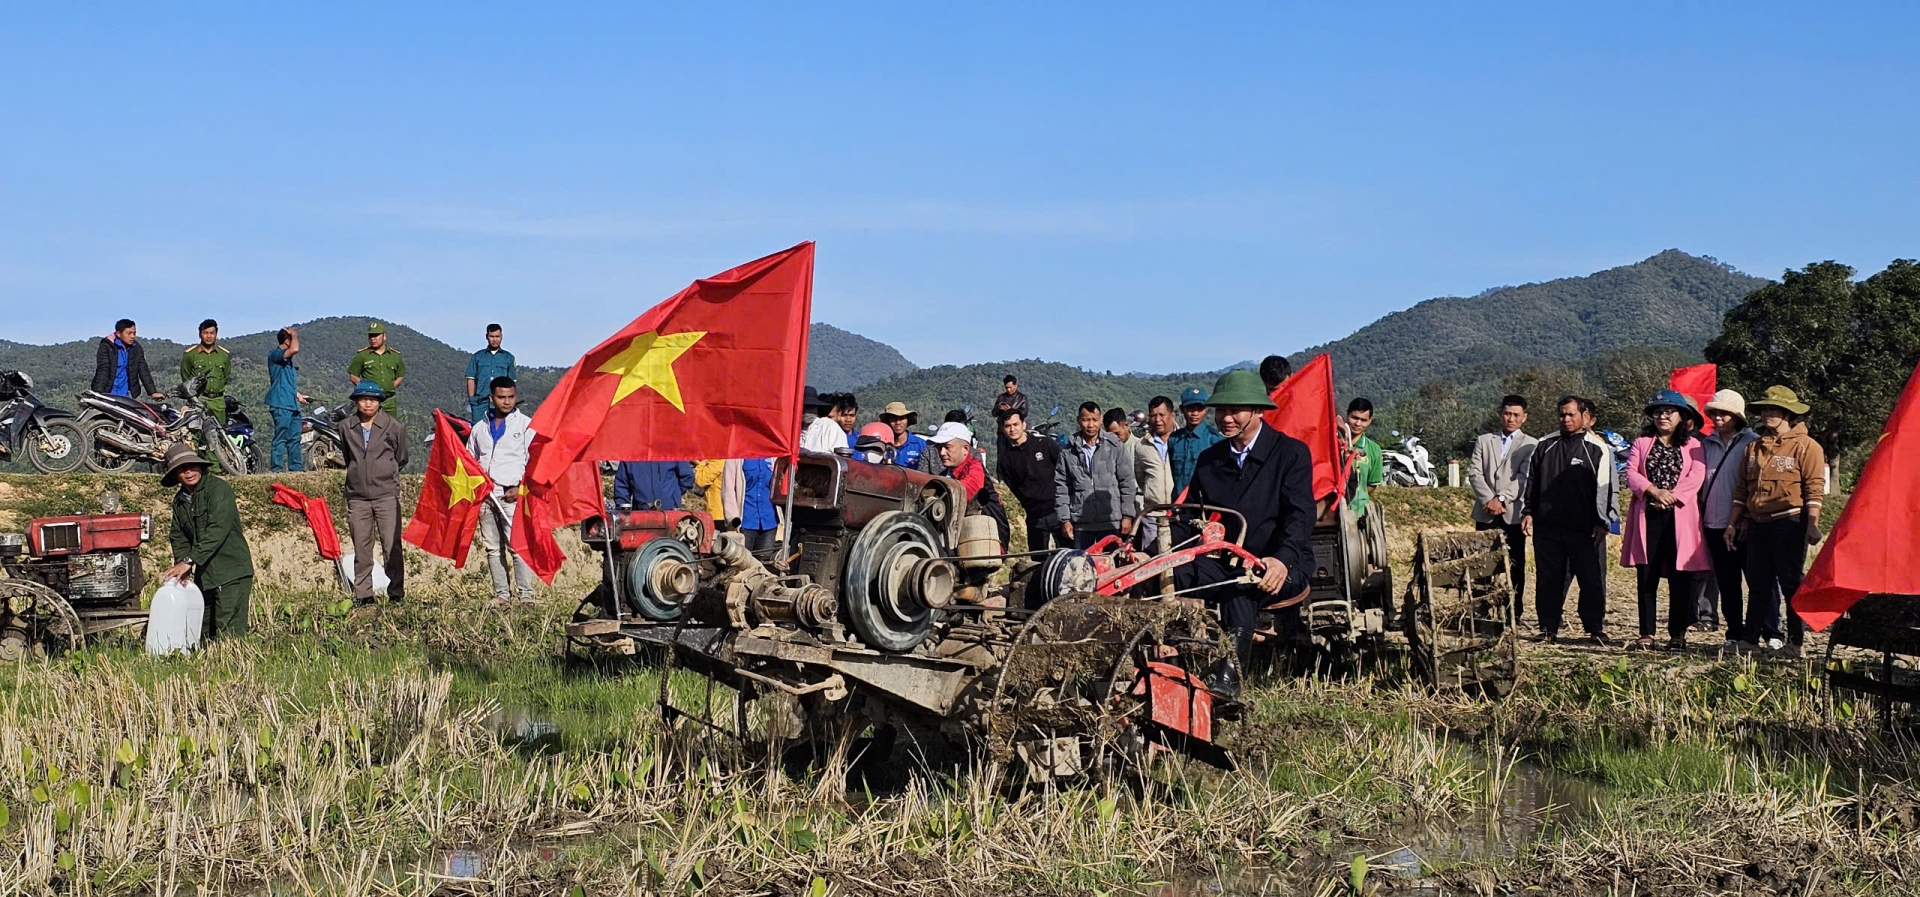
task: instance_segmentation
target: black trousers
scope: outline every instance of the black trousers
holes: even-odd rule
[[[1118,535],[1119,531],[1115,529],[1087,529],[1076,526],[1074,532],[1073,543],[1072,547],[1078,549],[1085,550],[1107,536]]]
[[[1242,666],[1248,661],[1261,607],[1281,598],[1263,592],[1253,585],[1236,583],[1198,592],[1197,596],[1218,609],[1223,627],[1233,635]],[[1175,569],[1176,587],[1183,590],[1209,583],[1221,583],[1238,577],[1243,571],[1214,556],[1204,556]],[[1307,584],[1307,571],[1290,569],[1280,596],[1290,596],[1299,592]],[[1290,623],[1298,620],[1299,605],[1274,611],[1279,626],[1285,631]]]
[[[1644,637],[1651,637],[1656,633],[1658,589],[1663,578],[1667,583],[1669,590],[1668,615],[1668,633],[1671,638],[1683,638],[1688,629],[1696,619],[1693,591],[1693,574],[1687,571],[1673,571],[1663,576],[1660,570],[1652,566],[1637,567],[1637,587],[1639,634]]]
[[[1534,539],[1536,610],[1541,631],[1547,634],[1557,634],[1561,627],[1567,589],[1571,581],[1577,580],[1580,587],[1577,609],[1583,627],[1588,634],[1600,634],[1603,630],[1606,609],[1605,582],[1601,559],[1606,537],[1596,537],[1590,534],[1568,534],[1536,528]]]
[[[1707,528],[1704,532],[1713,567],[1711,575],[1718,588],[1722,621],[1725,627],[1726,639],[1733,640],[1754,641],[1753,635],[1746,628],[1747,615],[1743,612],[1742,587],[1745,559],[1744,546],[1727,547],[1725,538],[1727,530]]]
[[[1027,538],[1029,552],[1071,547],[1059,530],[1058,518],[1056,514],[1035,515],[1031,510],[1025,514],[1025,531]]]
[[[1775,590],[1784,597],[1787,610],[1787,640],[1796,646],[1802,642],[1805,624],[1792,611],[1792,600],[1802,580],[1807,549],[1805,520],[1800,515],[1779,520],[1750,523],[1744,547],[1746,555],[1745,568],[1749,599],[1748,626],[1756,641],[1781,638],[1781,601],[1775,597]]]
[[[1523,616],[1524,587],[1527,569],[1527,539],[1522,524],[1509,524],[1497,521],[1476,522],[1475,529],[1481,531],[1499,530],[1504,533],[1509,556],[1510,580],[1513,593],[1513,619],[1517,624]]]

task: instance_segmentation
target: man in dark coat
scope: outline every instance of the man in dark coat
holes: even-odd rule
[[[245,636],[248,630],[248,614],[254,571],[249,548],[244,535],[231,485],[208,472],[208,463],[183,442],[170,446],[164,458],[163,486],[179,486],[172,503],[170,546],[175,564],[163,574],[162,580],[195,580],[205,601],[203,639]]]
[[[91,392],[129,397],[144,395],[163,400],[166,396],[156,388],[142,349],[137,340],[137,326],[131,319],[120,319],[116,324],[114,333],[99,342],[96,354],[96,369],[90,385]]]
[[[1257,582],[1226,585],[1200,593],[1219,606],[1224,626],[1233,633],[1243,666],[1249,657],[1259,607],[1300,594],[1305,589],[1312,562],[1311,536],[1315,517],[1311,456],[1306,444],[1261,423],[1260,412],[1275,407],[1255,373],[1238,369],[1220,377],[1208,402],[1224,439],[1200,453],[1190,485],[1188,501],[1233,509],[1245,516],[1244,548],[1263,559]],[[1188,567],[1183,586],[1233,582],[1245,574],[1218,557],[1204,557]],[[1234,539],[1240,521],[1225,516],[1228,540]],[[1217,686],[1228,692],[1236,690],[1238,682],[1224,676]]]

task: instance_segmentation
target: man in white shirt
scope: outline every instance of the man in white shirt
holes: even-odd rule
[[[840,393],[818,394],[813,387],[807,387],[803,403],[818,416],[804,429],[801,445],[803,451],[831,454],[839,450],[852,448],[850,424],[858,413],[852,395]]]
[[[1522,615],[1526,564],[1526,535],[1520,523],[1522,512],[1519,500],[1536,440],[1521,429],[1527,419],[1527,402],[1524,396],[1508,395],[1501,401],[1501,432],[1481,435],[1475,442],[1469,466],[1469,479],[1475,498],[1472,516],[1477,530],[1499,530],[1504,532],[1509,553],[1509,575],[1514,597],[1514,614],[1516,622]]]
[[[528,418],[517,410],[517,393],[514,381],[501,375],[489,383],[489,404],[486,412],[473,426],[466,445],[493,483],[493,493],[482,505],[479,532],[487,560],[496,606],[512,601],[507,565],[511,555],[513,586],[517,586],[517,599],[528,604],[534,602],[534,573],[510,548],[512,513],[535,434]]]

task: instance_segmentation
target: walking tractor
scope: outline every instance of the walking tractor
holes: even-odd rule
[[[602,553],[605,575],[566,627],[573,648],[629,654],[646,648],[738,692],[731,733],[745,737],[753,719],[773,738],[829,741],[857,731],[950,739],[1033,781],[1049,781],[1171,750],[1228,769],[1234,758],[1217,742],[1218,725],[1238,717],[1235,697],[1211,684],[1240,678],[1234,644],[1211,609],[1172,588],[1170,572],[1207,553],[1237,560],[1243,577],[1256,577],[1259,561],[1233,540],[1212,508],[1171,506],[1156,513],[1195,517],[1195,536],[1158,557],[1124,553],[1116,542],[1091,552],[1057,551],[1010,557],[1002,552],[995,519],[969,510],[959,481],[836,455],[802,454],[793,470],[792,554],[750,552],[738,533],[717,533],[710,515],[692,511],[620,511],[582,524],[584,541]],[[1305,605],[1305,618],[1326,623],[1317,633],[1384,630],[1387,609],[1368,606],[1386,585],[1369,577],[1350,516],[1345,530],[1334,533]],[[788,482],[783,460],[775,484]],[[775,502],[790,498],[779,484]]]
[[[147,617],[139,598],[145,582],[139,551],[152,537],[152,518],[145,514],[105,513],[43,518],[30,521],[24,533],[0,533],[0,617],[0,660],[16,661],[30,654],[79,648],[87,636],[117,628],[145,624]]]

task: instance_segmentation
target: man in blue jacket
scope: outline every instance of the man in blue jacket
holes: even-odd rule
[[[685,461],[629,461],[620,463],[614,477],[614,502],[616,508],[626,510],[642,509],[657,510],[672,510],[681,508],[684,493],[696,486],[692,465]]]

